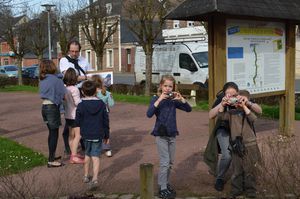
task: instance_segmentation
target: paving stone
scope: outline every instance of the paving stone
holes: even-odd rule
[[[100,198],[105,198],[106,196],[106,195],[102,193],[101,193],[94,194],[95,197]]]
[[[111,199],[116,199],[120,196],[116,194],[111,194],[113,195],[107,195],[106,198]]]
[[[121,199],[133,199],[134,197],[134,195],[132,194],[124,194],[126,195],[122,195],[118,198]]]
[[[267,199],[273,199],[274,198],[275,199],[276,198],[275,195],[265,195],[267,196],[263,196]]]
[[[285,199],[296,199],[296,196],[293,194],[285,194]]]

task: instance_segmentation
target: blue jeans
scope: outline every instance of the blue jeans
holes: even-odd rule
[[[91,157],[91,156],[94,157],[99,157],[101,153],[102,149],[102,140],[96,141],[98,142],[94,141],[90,141],[85,139],[84,142],[85,148],[86,146],[85,151],[85,155]]]
[[[48,143],[49,155],[48,160],[49,162],[53,162],[55,159],[55,154],[57,146],[58,137],[59,127],[61,124],[60,111],[58,106],[54,104],[51,104],[47,105],[43,105],[42,108],[42,114],[44,122],[46,123],[49,131],[48,139]]]
[[[216,135],[219,145],[221,149],[221,154],[222,154],[221,158],[219,162],[217,175],[217,179],[221,179],[223,180],[226,173],[230,166],[231,160],[232,159],[231,154],[229,147],[230,145],[229,141],[230,135],[227,130],[223,128],[219,128],[216,133]]]

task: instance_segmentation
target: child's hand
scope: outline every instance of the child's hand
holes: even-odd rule
[[[225,96],[222,98],[222,102],[221,103],[223,107],[228,106],[226,105],[230,105],[229,100],[230,97],[229,96]]]
[[[173,92],[174,95],[174,99],[172,100],[179,100],[184,103],[187,102],[185,100],[179,92]]]

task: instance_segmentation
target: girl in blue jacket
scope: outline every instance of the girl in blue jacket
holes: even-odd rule
[[[175,190],[171,187],[169,183],[169,179],[171,167],[174,163],[175,149],[175,145],[176,135],[178,135],[176,120],[176,108],[180,109],[187,112],[191,112],[191,107],[182,96],[179,92],[172,92],[175,88],[175,79],[171,75],[166,75],[162,77],[158,91],[157,96],[154,96],[151,101],[147,113],[147,117],[151,118],[154,115],[156,115],[156,121],[152,133],[156,138],[156,142],[160,159],[160,166],[158,176],[159,196],[166,199],[171,198],[175,198],[176,194]]]

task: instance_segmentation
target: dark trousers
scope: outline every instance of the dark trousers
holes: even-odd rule
[[[65,152],[67,153],[71,153],[70,147],[69,144],[69,128],[67,124],[65,124],[62,136],[63,136],[63,139],[65,148]]]
[[[49,131],[48,140],[49,157],[48,160],[49,162],[53,162],[55,159],[55,155],[57,144],[58,138],[59,126],[61,125],[61,121],[60,116],[59,106],[52,104],[42,105],[42,113],[43,119],[46,123]]]
[[[55,154],[57,146],[58,136],[59,129],[58,128],[54,129],[50,129],[48,125],[49,133],[48,138],[48,142],[49,156],[48,161],[51,162],[55,161]]]

